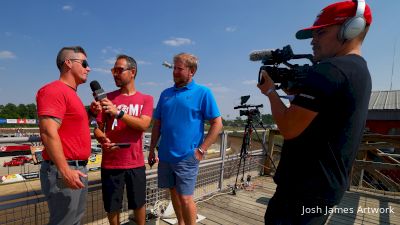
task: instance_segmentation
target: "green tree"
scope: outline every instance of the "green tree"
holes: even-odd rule
[[[17,107],[16,105],[12,103],[8,103],[7,105],[0,105],[0,118],[13,119],[22,118],[33,119],[37,119],[37,112],[36,105],[32,103],[30,104],[24,105],[26,104],[19,104]]]
[[[27,105],[26,104],[27,116],[26,118],[31,119],[37,119],[37,108],[35,104],[32,103]]]
[[[16,118],[27,118],[28,113],[27,111],[27,107],[23,104],[19,104],[17,107],[17,111],[18,117]]]
[[[236,117],[233,123],[233,126],[239,127],[244,126],[245,122],[241,117]]]
[[[263,124],[268,125],[275,124],[275,122],[271,114],[263,114],[261,117]]]
[[[15,104],[9,103],[6,105],[5,105],[0,114],[0,117],[3,118],[11,119],[12,118],[18,118],[17,106]]]

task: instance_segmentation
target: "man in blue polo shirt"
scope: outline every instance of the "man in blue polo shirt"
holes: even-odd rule
[[[179,224],[191,225],[196,223],[197,210],[193,199],[193,195],[200,162],[210,145],[215,142],[222,128],[222,120],[215,100],[211,92],[208,88],[196,84],[193,77],[197,69],[197,58],[193,55],[186,53],[180,53],[174,57],[174,61],[173,76],[175,85],[167,89],[162,92],[153,117],[154,121],[152,133],[149,157],[149,161],[158,160],[155,155],[154,150],[160,137],[159,147],[158,182],[159,188],[169,188],[173,205]],[[211,125],[205,138],[204,137],[204,120],[208,120]]]

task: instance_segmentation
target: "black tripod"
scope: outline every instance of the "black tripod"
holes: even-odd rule
[[[261,140],[259,135],[253,124],[254,117],[258,120],[258,124],[265,130],[267,129],[264,127],[260,117],[260,113],[258,109],[259,105],[258,107],[257,105],[255,109],[245,110],[240,110],[240,116],[244,115],[248,116],[247,117],[244,134],[243,136],[241,148],[239,164],[238,166],[237,173],[234,186],[232,188],[232,194],[236,196],[237,182],[240,171],[240,167],[243,160],[243,166],[241,182],[242,184],[244,181],[244,176],[246,164],[246,159],[249,155],[249,150],[251,142],[251,139],[253,131],[254,131],[258,139]],[[265,153],[269,160],[271,160],[273,167],[276,169],[275,165],[272,159],[267,153],[266,147],[265,147],[264,143],[261,143],[263,149],[264,155]],[[248,181],[249,181],[250,177],[247,177]]]

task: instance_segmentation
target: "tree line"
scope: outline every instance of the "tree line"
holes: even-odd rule
[[[0,105],[0,118],[9,119],[25,118],[28,119],[37,119],[37,115],[36,104],[33,103],[29,104],[22,104],[16,105],[12,103],[9,103],[5,105]],[[223,118],[223,125],[225,126],[240,127],[244,127],[246,124],[247,117],[243,116],[244,117],[237,117],[233,120],[227,120]],[[264,125],[269,125],[275,123],[271,115],[269,114],[264,114],[259,117],[254,117],[253,123],[256,127],[260,118]],[[85,106],[87,110],[89,106]]]
[[[37,113],[36,106],[34,103],[28,104],[19,104],[18,106],[12,103],[9,103],[5,105],[0,105],[0,118],[11,119],[23,118],[30,119],[37,119]]]
[[[256,127],[260,127],[260,123],[261,121],[264,126],[275,124],[271,114],[262,114],[259,116],[254,116],[252,120],[252,124]],[[245,116],[241,116],[243,117],[237,117],[233,120],[226,120],[223,118],[222,118],[224,127],[225,126],[238,127],[244,127],[247,123],[247,117]]]

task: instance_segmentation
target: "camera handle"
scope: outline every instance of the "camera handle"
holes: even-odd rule
[[[259,135],[253,124],[253,119],[251,115],[247,117],[247,119],[241,147],[240,158],[238,167],[234,186],[232,188],[232,195],[236,195],[237,184],[238,178],[240,171],[240,167],[242,163],[242,159],[243,161],[243,166],[241,182],[243,183],[244,181],[244,177],[246,162],[246,158],[247,158],[249,154],[248,154],[251,142],[251,136],[253,131],[254,131],[259,141],[260,140],[261,140]],[[275,170],[276,170],[276,166],[267,150],[264,144],[265,143],[261,143],[263,150],[263,152],[265,155],[271,162]],[[265,130],[267,130],[266,129],[260,119],[259,125]]]

